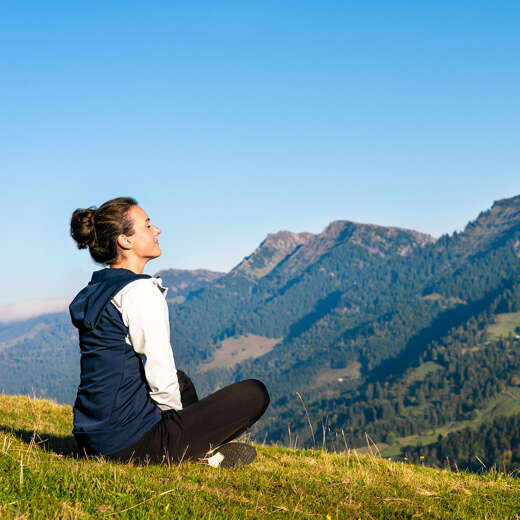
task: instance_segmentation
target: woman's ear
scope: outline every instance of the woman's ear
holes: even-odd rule
[[[132,239],[126,235],[122,234],[121,234],[117,237],[116,241],[118,246],[125,250],[131,249],[134,245]]]

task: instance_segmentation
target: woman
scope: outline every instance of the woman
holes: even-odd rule
[[[161,279],[142,274],[146,262],[161,255],[158,239],[161,230],[150,222],[150,218],[134,199],[121,197],[107,201],[97,209],[75,209],[71,219],[71,234],[79,249],[88,248],[93,261],[110,267],[94,272],[89,284],[74,298],[69,308],[73,324],[78,328],[81,353],[81,379],[74,407],[74,434],[81,452],[87,455],[101,455],[113,460],[154,461],[202,460],[213,466],[227,466],[250,463],[256,456],[255,448],[243,443],[229,443],[259,419],[269,405],[269,396],[263,383],[251,379],[232,384],[199,401],[190,379],[176,368],[171,346],[166,292]]]

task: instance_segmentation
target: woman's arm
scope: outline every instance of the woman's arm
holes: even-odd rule
[[[114,304],[121,312],[123,321],[129,330],[128,339],[134,349],[143,359],[145,376],[150,390],[149,394],[161,410],[182,409],[178,377],[170,341],[170,334],[167,303],[157,284],[157,279],[138,279],[124,287],[112,300]]]

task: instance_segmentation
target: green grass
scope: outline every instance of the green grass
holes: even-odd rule
[[[427,301],[435,302],[434,301],[440,302],[444,306],[451,306],[459,304],[466,304],[466,301],[459,298],[453,297],[446,298],[446,297],[438,293],[431,293],[420,298]]]
[[[199,365],[198,372],[204,372],[216,368],[231,367],[245,360],[259,357],[268,353],[280,342],[282,338],[270,338],[253,334],[247,334],[238,336],[223,340],[215,352],[213,360]]]
[[[495,323],[487,328],[487,331],[491,339],[496,339],[501,336],[508,336],[509,334],[516,335],[515,330],[518,327],[520,327],[520,312],[511,313],[497,314],[495,317]]]
[[[428,374],[444,368],[442,366],[432,361],[428,361],[422,364],[408,374],[407,379],[407,383],[410,384],[417,381],[424,381],[424,380]]]
[[[430,519],[520,518],[520,481],[496,472],[479,475],[456,473],[389,461],[376,456],[359,456],[352,452],[330,453],[319,450],[293,450],[281,447],[257,445],[259,456],[251,466],[231,470],[215,469],[186,461],[179,465],[152,465],[141,467],[75,458],[71,453],[71,408],[47,401],[0,394],[0,518],[62,518],[66,519],[111,518],[190,519],[292,518],[353,519],[423,518]]]

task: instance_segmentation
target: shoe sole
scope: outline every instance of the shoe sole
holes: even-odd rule
[[[214,450],[213,455],[218,454],[223,455],[223,459],[218,466],[223,468],[238,466],[243,466],[251,464],[256,459],[257,453],[255,448],[247,444],[239,442],[231,442],[218,447]]]

